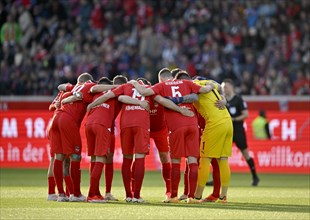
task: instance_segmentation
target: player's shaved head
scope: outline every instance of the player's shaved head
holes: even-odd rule
[[[128,81],[127,77],[126,77],[122,75],[116,75],[113,79],[113,85],[121,85],[127,83]]]
[[[140,77],[141,78],[138,78],[135,80],[139,82],[140,81],[145,85],[152,85],[150,81],[144,78]]]
[[[191,78],[187,72],[183,70],[180,71],[176,74],[175,79],[182,79],[191,80]]]
[[[80,83],[84,83],[90,80],[93,80],[92,74],[91,76],[89,73],[83,73],[78,77],[77,82]]]
[[[159,82],[165,81],[169,79],[173,79],[172,74],[168,68],[164,68],[160,70],[158,74],[158,78]]]
[[[106,77],[102,77],[98,80],[98,84],[112,85],[112,81],[108,78]]]
[[[175,79],[177,74],[177,73],[183,70],[179,68],[175,68],[171,70],[172,75]]]

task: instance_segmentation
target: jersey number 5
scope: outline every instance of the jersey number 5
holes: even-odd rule
[[[180,91],[177,90],[179,90],[179,86],[171,86],[172,93],[172,97],[182,97],[182,93],[181,95]]]

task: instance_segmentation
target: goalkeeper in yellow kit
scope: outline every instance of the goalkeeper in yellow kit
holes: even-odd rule
[[[220,85],[214,81],[210,80],[193,80],[197,84],[203,86],[211,82],[215,87],[211,92],[204,94],[199,94],[197,101],[193,103],[197,110],[205,120],[206,124],[201,138],[200,149],[200,159],[198,175],[198,181],[195,194],[195,198],[201,198],[205,185],[208,180],[210,172],[210,165],[212,158],[217,158],[220,170],[221,187],[222,187],[219,201],[223,202],[227,202],[227,192],[230,181],[230,169],[228,161],[228,157],[230,157],[232,153],[233,127],[231,117],[226,107],[219,109],[215,103],[217,103],[224,98],[219,92],[221,89]],[[175,78],[184,79],[189,78],[184,74],[180,74]]]

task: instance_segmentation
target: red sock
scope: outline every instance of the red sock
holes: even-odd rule
[[[96,162],[94,161],[95,162],[90,162],[89,171],[89,176],[91,177],[92,172],[94,168]],[[91,180],[90,179],[90,181],[91,181]],[[99,194],[98,193],[98,195],[99,195]]]
[[[145,169],[145,158],[137,158],[134,163],[135,163],[134,179],[135,179],[134,197],[135,198],[139,199],[140,197],[140,193],[144,177]]]
[[[189,189],[188,198],[194,198],[194,194],[196,189],[198,176],[198,164],[196,163],[192,163],[188,165],[189,169],[189,176],[188,180],[189,184]]]
[[[68,198],[70,196],[70,192],[67,186],[65,188],[65,194]]]
[[[135,160],[132,164],[131,169],[131,188],[132,194],[134,194],[135,186],[135,176],[134,178],[135,172]]]
[[[213,158],[211,161],[213,172],[212,171],[213,183],[213,191],[212,195],[215,197],[219,198],[220,194],[221,183],[220,178],[220,174],[219,167],[217,159]]]
[[[64,176],[64,178],[66,186],[66,195],[69,196],[71,195],[69,194],[73,194],[73,183],[71,177],[72,176]]]
[[[105,179],[106,189],[106,193],[110,193],[111,191],[111,189],[113,177],[114,170],[113,163],[107,163],[109,164],[105,164]]]
[[[104,164],[100,162],[95,162],[95,165],[92,172],[90,179],[90,186],[88,195],[89,197],[93,197],[93,196],[97,195],[97,194],[99,190],[99,185],[102,172]]]
[[[48,179],[48,194],[55,194],[55,189],[56,185],[55,181],[54,176],[49,176]]]
[[[78,196],[77,197],[81,195],[80,186],[81,178],[80,161],[71,161],[70,164],[70,170],[71,176],[73,183],[74,192],[74,196]]]
[[[132,198],[132,194],[130,185],[131,181],[131,167],[133,159],[125,158],[123,158],[122,170],[122,174],[123,182],[126,194],[126,198],[128,197]]]
[[[92,172],[95,165],[95,162],[91,162],[90,165],[89,170],[90,176]]]
[[[189,183],[188,170],[188,165],[186,162],[185,168],[186,166],[184,174],[184,193],[182,194],[187,195],[188,193],[188,187]]]
[[[63,161],[56,159],[54,161],[53,171],[56,184],[57,188],[59,194],[65,194],[65,192],[63,186]]]
[[[162,166],[162,176],[165,182],[166,188],[166,193],[171,193],[171,164],[169,163],[163,163]]]
[[[178,188],[180,180],[180,164],[174,163],[172,163],[171,176],[171,198],[177,197],[178,193]]]

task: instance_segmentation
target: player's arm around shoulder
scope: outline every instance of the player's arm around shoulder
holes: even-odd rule
[[[155,94],[156,93],[152,90],[154,89],[148,88],[144,87],[146,86],[141,85],[135,80],[130,80],[128,83],[134,86],[135,88],[141,95],[146,96],[150,96]]]
[[[103,103],[112,98],[116,97],[115,93],[111,91],[108,91],[108,92],[104,94],[97,98],[87,106],[87,112],[88,112],[93,108]]]
[[[168,108],[172,110],[180,113],[185,116],[192,117],[196,114],[190,110],[189,109],[185,107],[181,107],[177,105],[172,101],[159,95],[157,95],[154,97],[154,101],[155,101],[167,108]]]
[[[191,93],[191,94],[183,96],[182,104],[183,103],[192,103],[198,101],[199,97],[197,94],[193,93]]]
[[[64,91],[62,92],[71,91],[74,86],[70,83],[64,83],[59,85],[57,86],[59,87],[57,87],[59,91]]]
[[[101,84],[99,85],[94,85],[92,88],[91,86],[90,93],[97,93],[107,91],[118,87],[120,85],[107,85]]]
[[[215,84],[211,82],[206,81],[204,85],[203,84],[199,90],[199,93],[207,93],[211,91],[216,88],[216,84]]]
[[[75,92],[70,96],[68,97],[63,99],[61,102],[63,104],[69,104],[74,102],[79,101],[83,99],[83,94],[80,92]]]
[[[118,101],[119,101],[125,104],[139,105],[140,106],[149,112],[150,108],[148,101],[144,100],[139,100],[126,95],[121,95],[118,97]]]

